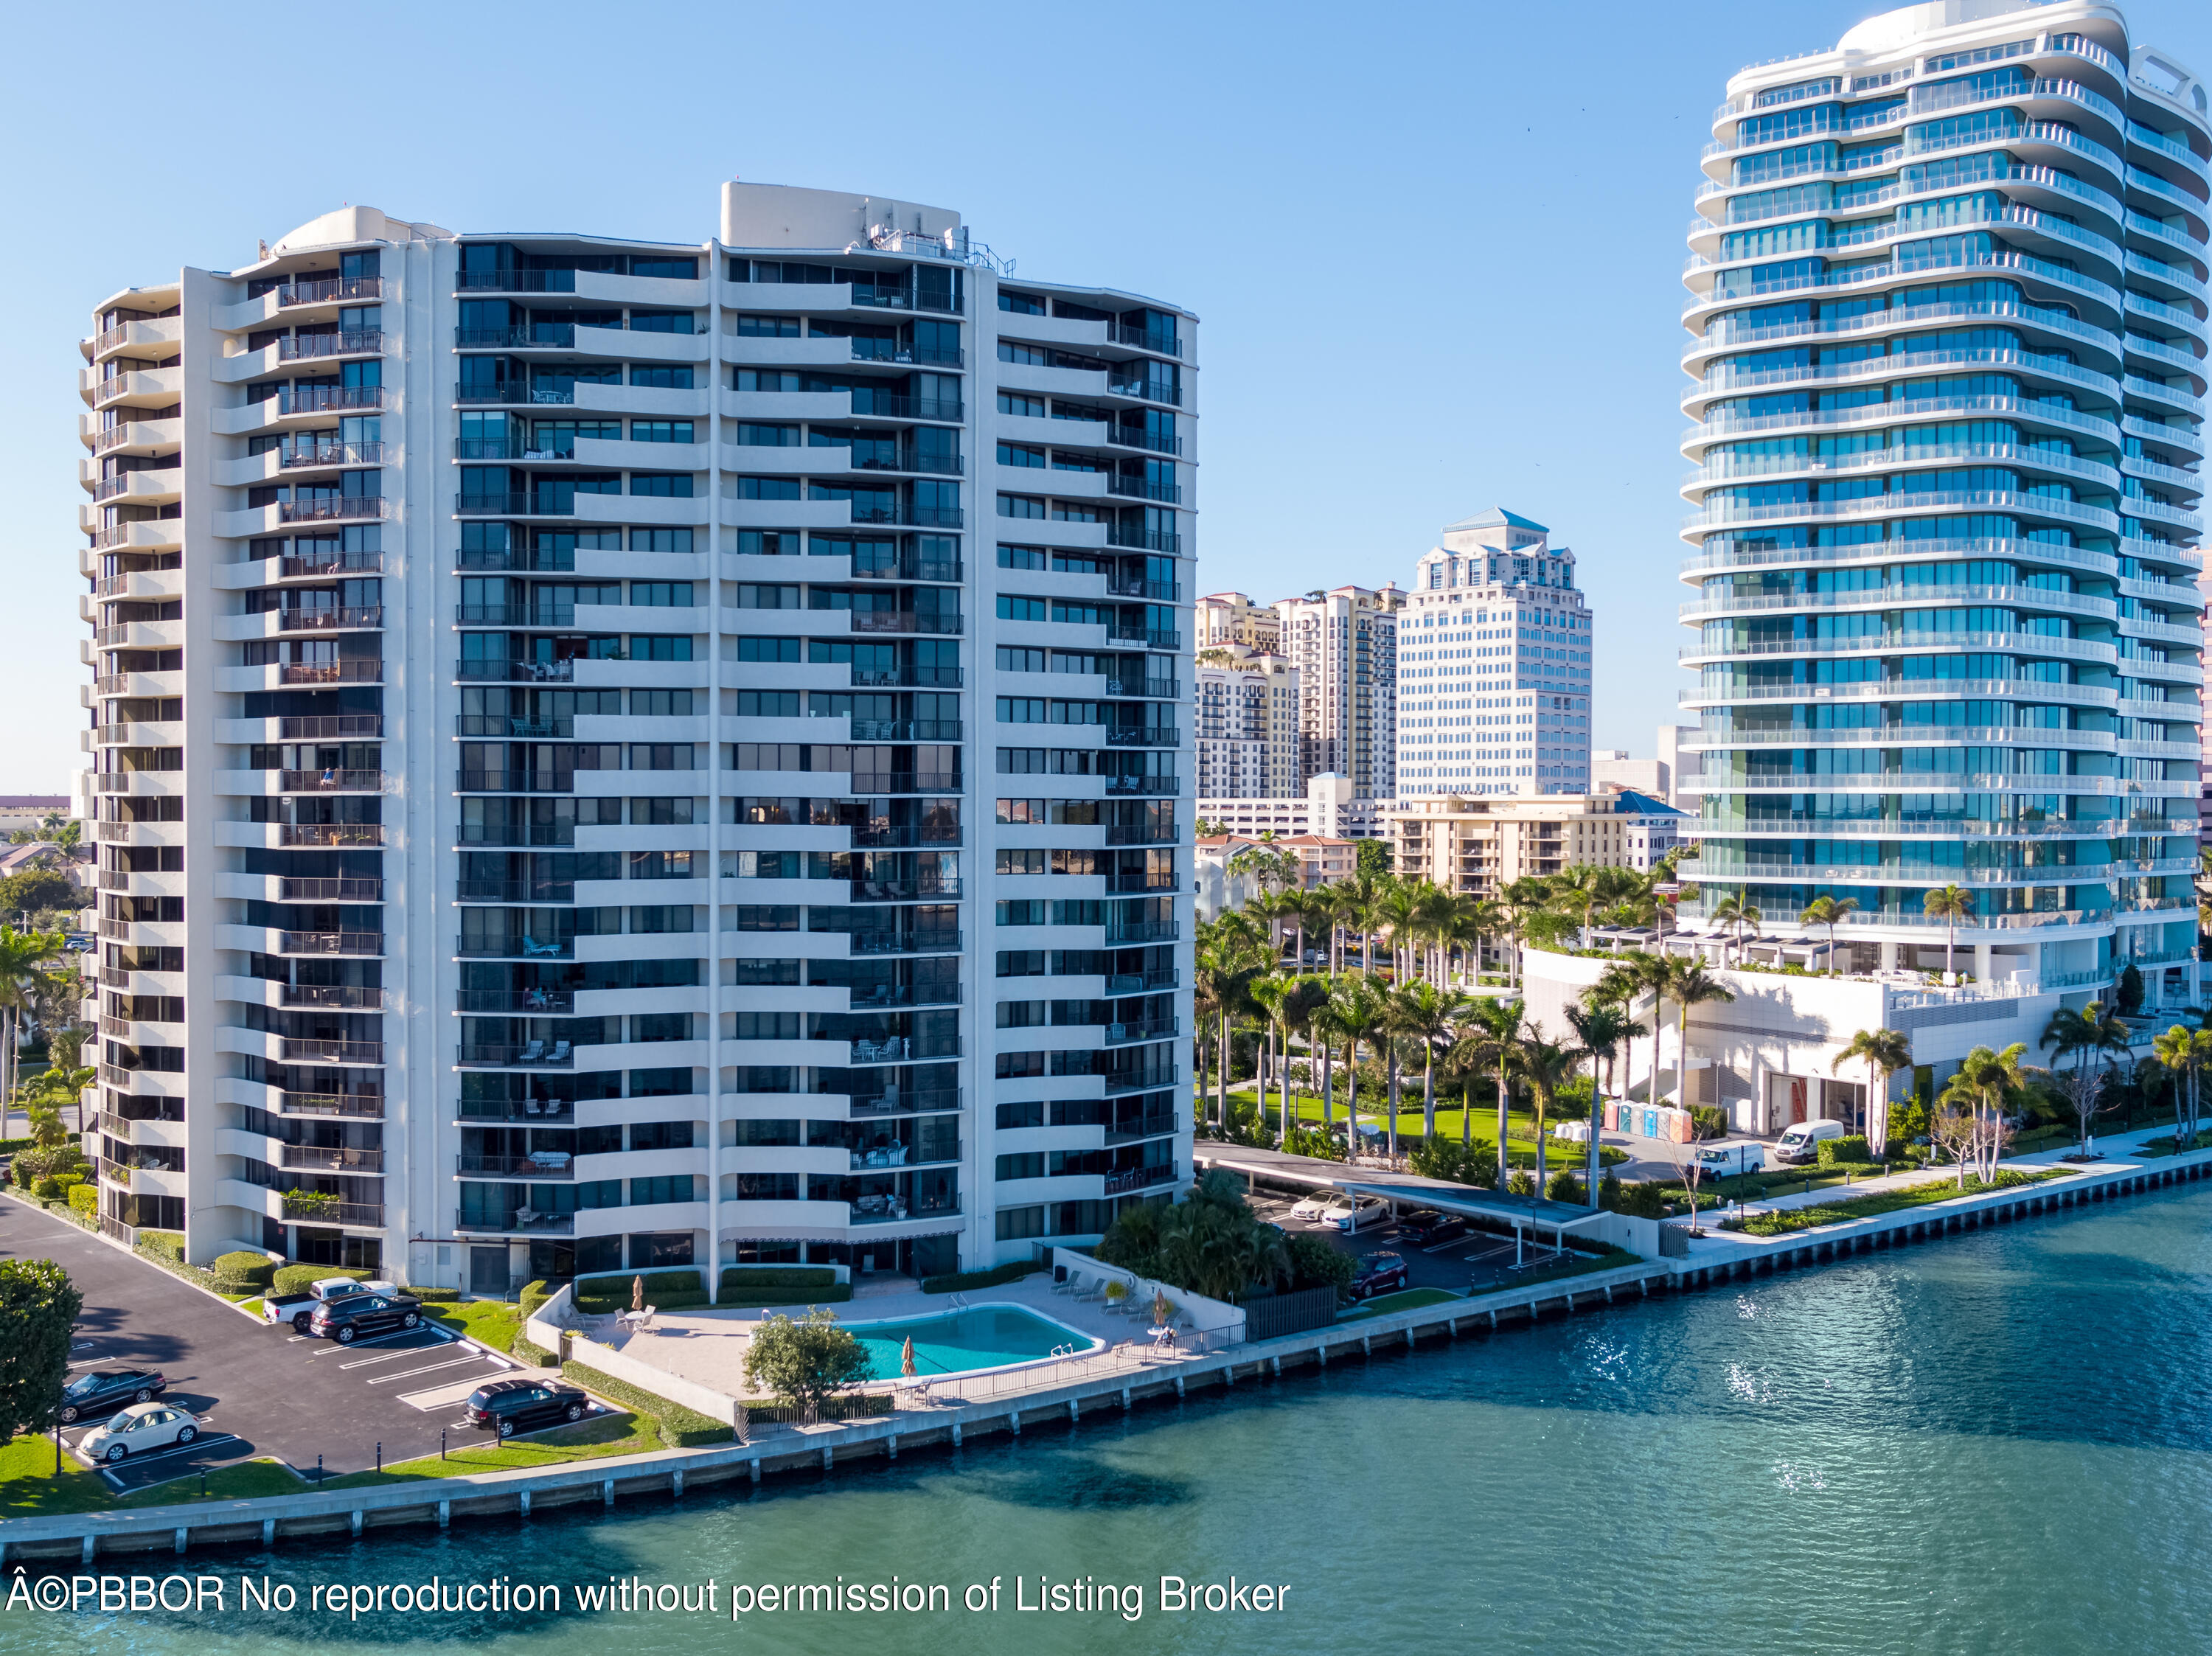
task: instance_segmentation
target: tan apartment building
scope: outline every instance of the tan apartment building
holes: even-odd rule
[[[1200,798],[1288,798],[1302,790],[1299,674],[1283,655],[1259,652],[1240,643],[1200,646],[1194,676],[1198,793]]]
[[[1199,651],[1231,644],[1262,652],[1273,652],[1280,650],[1282,635],[1281,619],[1275,606],[1256,604],[1249,596],[1240,592],[1230,591],[1200,597],[1194,605],[1194,646]]]
[[[1383,813],[1386,832],[1394,849],[1394,869],[1401,875],[1425,877],[1441,887],[1479,897],[1492,897],[1519,878],[1555,875],[1573,865],[1634,866],[1634,828],[1617,794],[1484,799],[1450,795],[1401,804]]]

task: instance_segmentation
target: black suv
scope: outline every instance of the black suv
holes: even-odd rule
[[[353,1343],[356,1338],[417,1327],[421,1320],[418,1300],[407,1295],[365,1293],[349,1295],[319,1304],[312,1314],[307,1332],[314,1336],[332,1339],[343,1344]]]
[[[1411,1246],[1428,1247],[1468,1234],[1468,1224],[1465,1216],[1445,1214],[1435,1210],[1420,1209],[1401,1215],[1398,1222],[1398,1237]]]
[[[503,1380],[478,1387],[467,1399],[464,1414],[470,1423],[506,1438],[516,1433],[582,1419],[589,1408],[588,1394],[578,1388],[550,1380]]]
[[[96,1413],[104,1416],[115,1412],[126,1404],[149,1402],[166,1391],[167,1380],[159,1372],[125,1369],[96,1371],[77,1376],[64,1387],[58,1416],[62,1425],[74,1424],[82,1416]]]

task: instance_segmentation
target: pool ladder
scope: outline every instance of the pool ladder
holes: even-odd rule
[[[957,1291],[951,1294],[948,1298],[947,1309],[952,1311],[963,1311],[970,1307],[963,1295]]]

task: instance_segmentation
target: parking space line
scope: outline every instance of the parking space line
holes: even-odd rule
[[[432,1343],[446,1344],[453,1338],[421,1327],[410,1330],[398,1330],[391,1334],[347,1343],[331,1341],[323,1342],[329,1349],[311,1355],[318,1357],[382,1345],[389,1341],[400,1338],[419,1338],[427,1333],[430,1335]]]
[[[417,1352],[434,1349],[427,1345],[396,1348],[338,1365],[341,1370],[348,1370],[404,1358]]]
[[[141,1465],[182,1453],[198,1450],[207,1446],[240,1441],[234,1434],[224,1433],[196,1436],[190,1443],[172,1444],[162,1448],[128,1456],[123,1462],[94,1462],[104,1477],[113,1477],[115,1470]]]
[[[365,1383],[370,1386],[379,1385],[441,1369],[476,1363],[483,1361],[480,1355],[472,1353],[469,1356],[385,1375],[368,1377]]]

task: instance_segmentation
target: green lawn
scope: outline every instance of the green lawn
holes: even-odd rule
[[[518,1304],[491,1300],[474,1300],[458,1302],[424,1304],[423,1310],[426,1319],[457,1333],[461,1333],[501,1353],[507,1352],[525,1321]]]
[[[1735,1220],[1723,1221],[1723,1228],[1739,1228],[1753,1235],[1773,1236],[1996,1190],[2016,1187],[2068,1175],[2062,1173],[2002,1169],[1994,1182],[1969,1177],[1961,1189],[1954,1176],[1826,1204],[1753,1214],[1739,1225]]]
[[[115,1504],[99,1477],[64,1451],[59,1475],[55,1472],[55,1448],[52,1435],[23,1435],[0,1447],[0,1517],[15,1518],[101,1510]]]
[[[487,1435],[451,1450],[444,1458],[434,1456],[387,1465],[382,1472],[362,1472],[329,1480],[324,1488],[349,1489],[498,1470],[550,1465],[580,1460],[657,1451],[662,1447],[655,1422],[649,1417],[624,1413],[604,1416],[521,1439],[501,1441]]]
[[[197,1472],[167,1483],[147,1486],[107,1503],[124,1508],[194,1503],[204,1498],[210,1501],[298,1494],[313,1488],[285,1464],[270,1459],[258,1459],[210,1471],[204,1498]]]
[[[1426,1287],[1405,1290],[1370,1300],[1340,1317],[1339,1321],[1347,1321],[1401,1310],[1415,1308],[1463,1298],[1462,1295],[1437,1288]]]
[[[1536,1147],[1534,1116],[1518,1110],[1509,1113],[1508,1151],[1513,1166],[1533,1167]],[[1418,1088],[1408,1096],[1401,1094],[1398,1125],[1401,1151],[1419,1142],[1425,1128]],[[1291,1100],[1294,1120],[1318,1127],[1322,1120],[1322,1104],[1319,1096],[1293,1091]],[[1455,1101],[1449,1109],[1440,1094],[1437,1115],[1437,1136],[1455,1143],[1462,1137],[1462,1110]],[[1472,1138],[1494,1146],[1496,1109],[1477,1107],[1471,1113]],[[1582,1145],[1550,1137],[1547,1166],[1558,1166],[1563,1152],[1573,1158],[1572,1165],[1580,1166],[1586,1151]],[[1387,1128],[1387,1114],[1364,1094],[1359,1101],[1360,1119]],[[1610,1145],[1601,1147],[1601,1162],[1607,1166],[1626,1159],[1626,1153]],[[1278,1121],[1281,1096],[1271,1084],[1268,1098],[1268,1121]],[[1346,1097],[1340,1089],[1334,1099],[1333,1119],[1340,1124],[1347,1114]],[[1249,1103],[1253,1096],[1247,1084],[1243,1095]]]

